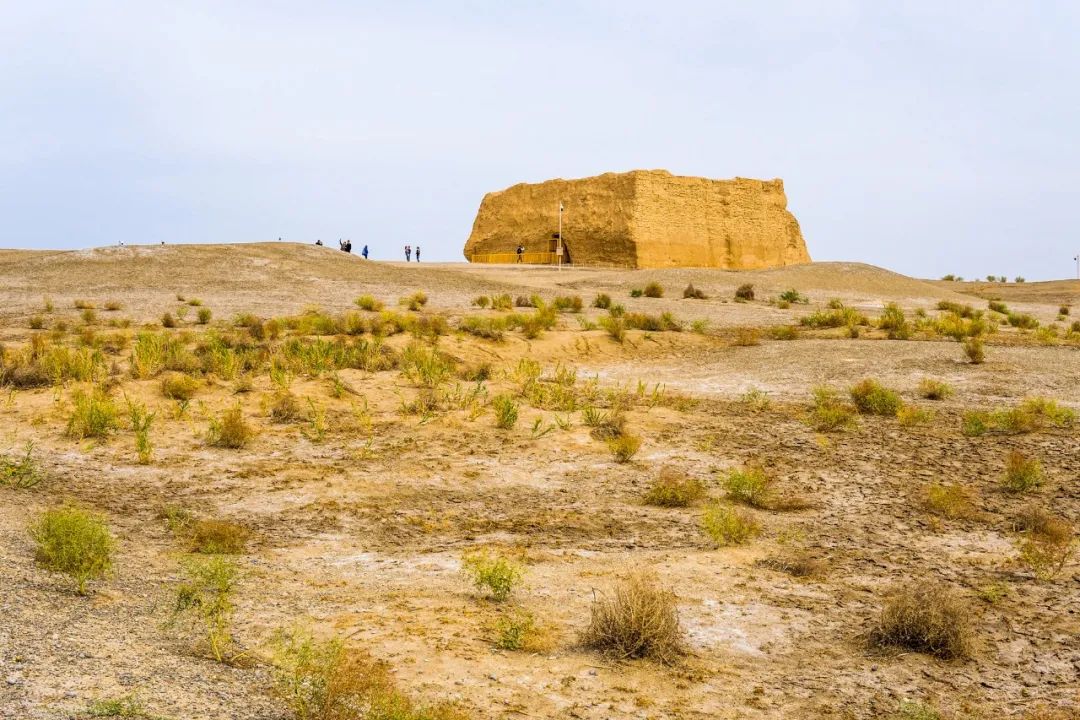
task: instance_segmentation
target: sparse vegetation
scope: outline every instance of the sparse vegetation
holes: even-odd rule
[[[925,509],[929,512],[947,519],[974,519],[978,514],[976,504],[979,495],[972,489],[957,483],[932,483],[926,487],[923,500]]]
[[[0,485],[15,489],[29,489],[39,484],[44,479],[45,474],[38,461],[33,455],[34,447],[33,442],[27,442],[22,453],[14,456],[0,456]]]
[[[897,393],[883,386],[873,379],[864,379],[851,388],[850,395],[853,403],[860,413],[865,414],[893,417],[897,415],[902,406],[902,401]]]
[[[648,282],[641,292],[644,297],[653,298],[662,298],[664,294],[664,288],[656,282]]]
[[[856,426],[856,411],[854,407],[843,402],[835,390],[824,387],[813,388],[813,398],[814,402],[809,414],[808,421],[811,427],[820,432],[834,432],[849,429]]]
[[[723,546],[741,544],[758,535],[761,530],[761,526],[752,515],[747,512],[718,503],[714,503],[707,506],[702,517],[702,526],[705,532],[716,545]]]
[[[77,594],[85,595],[87,582],[102,577],[112,568],[115,542],[104,520],[101,516],[74,506],[65,506],[44,511],[30,527],[29,532],[36,545],[35,558],[39,564],[49,570],[69,575],[75,582]]]
[[[945,400],[953,394],[953,390],[947,383],[929,378],[923,378],[920,382],[918,388],[919,395],[925,399],[934,400]]]
[[[615,462],[622,464],[630,462],[640,449],[641,444],[641,440],[638,436],[626,433],[622,433],[617,437],[611,438],[606,441],[609,449]]]
[[[691,283],[684,288],[683,295],[683,299],[707,299],[706,294]]]
[[[242,525],[227,520],[209,519],[201,519],[193,522],[190,527],[191,543],[191,550],[198,553],[209,554],[239,554],[245,552],[246,546],[251,534],[250,530]]]
[[[738,286],[735,292],[735,296],[736,300],[747,301],[751,301],[755,299],[754,285],[749,283]]]
[[[420,311],[428,302],[428,296],[422,291],[418,291],[410,295],[399,299],[399,305],[406,307],[410,311]]]
[[[949,588],[934,582],[923,581],[898,589],[886,602],[869,635],[871,643],[881,647],[901,647],[947,659],[966,659],[974,653],[974,632],[971,626],[972,613],[969,607]]]
[[[753,346],[760,345],[760,329],[749,327],[741,327],[735,329],[735,335],[733,341],[733,345],[738,346]]]
[[[254,431],[244,418],[241,407],[237,404],[223,413],[220,417],[211,417],[205,439],[208,446],[235,449],[245,448],[254,437]]]
[[[686,507],[696,502],[705,495],[705,488],[701,481],[696,478],[670,468],[662,468],[658,476],[649,487],[644,497],[644,502],[649,505],[664,507]]]
[[[512,429],[518,420],[519,410],[518,404],[510,394],[501,394],[496,396],[492,400],[492,407],[495,413],[496,419],[496,427],[503,429]]]
[[[609,294],[603,293],[598,293],[594,299],[593,303],[593,307],[601,309],[609,309],[612,304],[612,300]]]
[[[115,403],[105,389],[99,386],[94,386],[88,390],[76,390],[73,397],[73,408],[66,427],[66,435],[74,439],[95,438],[105,438],[118,427],[118,413]]]
[[[897,340],[905,340],[909,338],[911,334],[911,325],[907,320],[904,311],[895,303],[887,303],[884,307],[882,314],[878,320],[878,327],[886,331],[888,339]]]
[[[462,559],[462,568],[478,590],[487,592],[493,601],[502,602],[508,599],[523,577],[523,569],[520,564],[505,556],[484,551],[467,553]]]
[[[582,644],[617,659],[645,658],[662,663],[673,663],[684,653],[684,632],[681,626],[674,593],[660,587],[656,578],[648,574],[634,574],[618,582],[610,596],[600,595],[592,601],[590,625],[582,634]]]
[[[193,398],[198,388],[199,383],[196,379],[189,375],[177,372],[169,372],[162,377],[161,386],[161,391],[163,396],[170,399],[188,401]]]
[[[1002,487],[1005,491],[1013,493],[1022,493],[1029,492],[1039,487],[1043,481],[1043,471],[1040,461],[1036,458],[1032,458],[1020,452],[1012,451],[1006,457],[1004,476],[1002,480]]]
[[[182,560],[182,568],[185,578],[177,588],[170,625],[184,623],[190,630],[198,630],[208,655],[218,662],[225,662],[233,658],[232,619],[235,607],[233,597],[239,574],[236,564],[220,556],[202,557],[193,556]]]
[[[782,292],[779,296],[779,301],[791,304],[806,304],[809,302],[808,298],[795,289],[789,289]]]

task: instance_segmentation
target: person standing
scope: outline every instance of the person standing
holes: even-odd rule
[[[365,244],[362,250],[362,255],[365,260],[368,259],[369,249],[368,251],[368,246]]]
[[[411,261],[411,254],[412,250],[410,245],[406,245],[405,248],[405,252],[406,260],[407,262]]]
[[[523,245],[519,244],[516,249],[517,258],[517,262],[520,263],[523,261],[524,247]]]
[[[416,260],[419,264],[420,260],[420,253],[421,249],[419,245],[418,245],[415,250],[415,254]]]

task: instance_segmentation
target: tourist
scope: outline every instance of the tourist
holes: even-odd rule
[[[517,262],[519,263],[523,262],[523,255],[525,250],[523,245],[519,244],[516,250],[517,258]]]
[[[406,260],[407,262],[411,261],[411,254],[412,250],[410,245],[405,245],[405,252]]]
[[[368,259],[369,251],[368,246],[365,244],[362,250],[362,255],[365,260]]]
[[[323,246],[321,239],[317,239],[315,245],[318,246]]]
[[[415,254],[416,260],[419,264],[420,260],[420,253],[421,249],[419,245],[418,245],[415,250]]]

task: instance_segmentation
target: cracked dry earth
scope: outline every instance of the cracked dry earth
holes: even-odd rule
[[[965,409],[1008,407],[1037,394],[1080,410],[1080,350],[1074,345],[990,345],[986,365],[967,366],[954,342],[841,339],[824,333],[736,348],[724,334],[633,333],[623,346],[563,315],[559,328],[532,342],[513,332],[499,343],[452,332],[438,346],[464,366],[492,363],[487,396],[518,390],[510,374],[522,357],[538,360],[549,378],[558,364],[609,388],[666,385],[664,400],[636,403],[626,414],[628,427],[644,441],[632,463],[618,464],[576,413],[556,413],[523,404],[514,429],[496,430],[491,411],[446,410],[426,419],[400,412],[420,391],[398,371],[340,370],[339,379],[354,391],[336,397],[328,377],[297,377],[291,391],[325,409],[330,427],[315,440],[303,422],[275,424],[266,415],[274,387],[265,369],[254,374],[252,391],[235,396],[232,382],[209,375],[183,418],[161,395],[159,379],[135,380],[127,371],[128,349],[114,354],[117,393],[156,407],[153,464],[136,464],[132,432],[123,426],[105,441],[72,441],[63,435],[73,387],[14,390],[0,401],[1,452],[15,454],[30,440],[47,478],[31,490],[0,489],[0,718],[84,718],[93,700],[135,693],[148,714],[173,718],[289,718],[262,657],[274,630],[302,623],[321,636],[335,635],[387,662],[400,686],[418,699],[457,701],[475,718],[889,718],[907,700],[922,702],[951,718],[1027,718],[1039,707],[1075,714],[1080,698],[1080,572],[1075,557],[1053,581],[1039,581],[1018,561],[1013,518],[1031,504],[1080,525],[1080,427],[1049,428],[1027,434],[968,437],[959,431]],[[166,624],[187,546],[159,516],[163,506],[183,507],[199,517],[226,518],[253,530],[236,595],[235,638],[253,659],[235,666],[213,662]],[[613,662],[578,645],[594,598],[631,570],[649,569],[676,595],[689,653],[673,667],[643,661]],[[712,498],[722,499],[726,470],[760,463],[784,493],[807,501],[801,510],[751,510],[764,531],[745,545],[717,548],[700,529],[701,509],[645,506],[641,497],[663,467],[701,479]],[[973,659],[946,661],[911,651],[872,648],[866,634],[891,591],[909,582],[945,584],[967,601],[978,645]],[[65,578],[38,568],[26,528],[40,511],[69,501],[103,513],[118,541],[115,571],[80,598]],[[513,602],[533,613],[549,634],[543,652],[512,652],[493,647],[491,626],[501,608],[477,594],[462,572],[461,555],[478,547],[497,547],[522,559],[526,574]],[[805,422],[811,388],[822,383],[843,389],[866,375],[879,378],[911,405],[934,408],[933,422],[908,428],[893,418],[861,417],[855,430],[818,434]],[[432,306],[452,319],[471,313],[469,283],[543,294],[613,292],[613,271],[556,280],[533,271],[447,267],[425,275]],[[137,274],[74,291],[98,300],[140,298],[125,315],[142,324],[177,306],[172,287],[151,297]],[[243,450],[209,448],[203,442],[207,419],[238,402],[260,434]],[[923,490],[931,482],[960,483],[974,492],[978,513],[971,519],[942,519],[923,508]],[[768,305],[664,300],[675,314],[771,324],[778,310]],[[999,491],[1005,455],[1014,449],[1040,459],[1047,479],[1037,492],[1018,496]],[[28,341],[27,319],[42,302],[26,293],[6,306],[0,337],[9,348]],[[352,296],[373,291],[394,303],[393,265],[369,278],[362,267],[338,271]],[[799,579],[760,561],[801,551],[824,563],[820,576]],[[923,377],[943,379],[956,389],[946,402],[925,401],[915,390]],[[195,289],[207,307],[244,308],[211,281]],[[56,280],[57,315],[79,322],[60,279]],[[755,408],[740,398],[750,387],[769,391],[769,407]],[[943,292],[926,283],[911,307],[932,307]],[[834,289],[821,275],[822,293],[806,285],[814,310]],[[277,297],[283,315],[300,310],[284,286]],[[994,603],[980,598],[986,587],[1004,588]],[[904,278],[903,295],[911,299],[919,283]],[[386,342],[400,350],[409,338],[395,335]],[[1049,303],[1027,309],[1049,315],[1057,309]],[[716,287],[728,287],[730,274],[716,273]],[[366,406],[371,428],[353,419]],[[261,315],[276,300],[263,294]]]

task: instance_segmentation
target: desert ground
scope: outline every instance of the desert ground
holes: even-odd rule
[[[637,270],[367,262],[334,249],[286,244],[127,247],[74,252],[0,251],[0,527],[0,717],[22,719],[109,717],[280,719],[304,717],[282,692],[278,632],[299,629],[381,662],[414,713],[376,717],[443,717],[435,707],[469,718],[751,718],[1080,718],[1080,575],[1074,530],[1080,515],[1080,281],[1015,284],[922,281],[858,263],[815,263],[765,271]],[[594,605],[637,576],[673,603],[678,622],[673,651],[664,657],[620,655],[588,639]],[[79,591],[70,577],[47,566],[30,532],[44,511],[78,507],[103,519],[115,541],[111,567]],[[217,660],[198,628],[175,622],[177,598],[192,559],[222,558],[235,569],[225,655]],[[883,613],[896,598],[922,589],[925,603],[948,597],[963,647],[952,654],[882,636]],[[473,582],[466,557],[502,558],[521,575],[505,601]],[[244,537],[228,554],[198,546],[199,522],[221,520]],[[78,399],[97,394],[117,417],[91,432],[78,423]],[[666,478],[699,489],[683,506],[658,506],[649,492]],[[886,409],[860,407],[850,390],[865,378],[881,383]],[[234,448],[221,441],[220,423],[234,407],[249,435]],[[756,498],[740,494],[731,476],[741,469],[768,479]],[[710,512],[751,527],[742,537],[707,532]],[[507,649],[505,623],[529,617],[520,648]],[[1009,458],[1024,460],[1031,484],[1010,487]],[[153,415],[139,448],[132,407]],[[928,379],[949,387],[942,400],[925,398]],[[662,297],[634,296],[650,282],[663,287]],[[482,307],[502,295],[514,300],[510,308]],[[386,305],[380,310],[356,305],[362,295]],[[593,306],[599,294],[626,311]],[[736,300],[736,289],[749,283],[754,297]],[[970,362],[973,336],[986,359]],[[420,291],[427,302],[400,303]],[[683,297],[690,284],[706,297]]]

